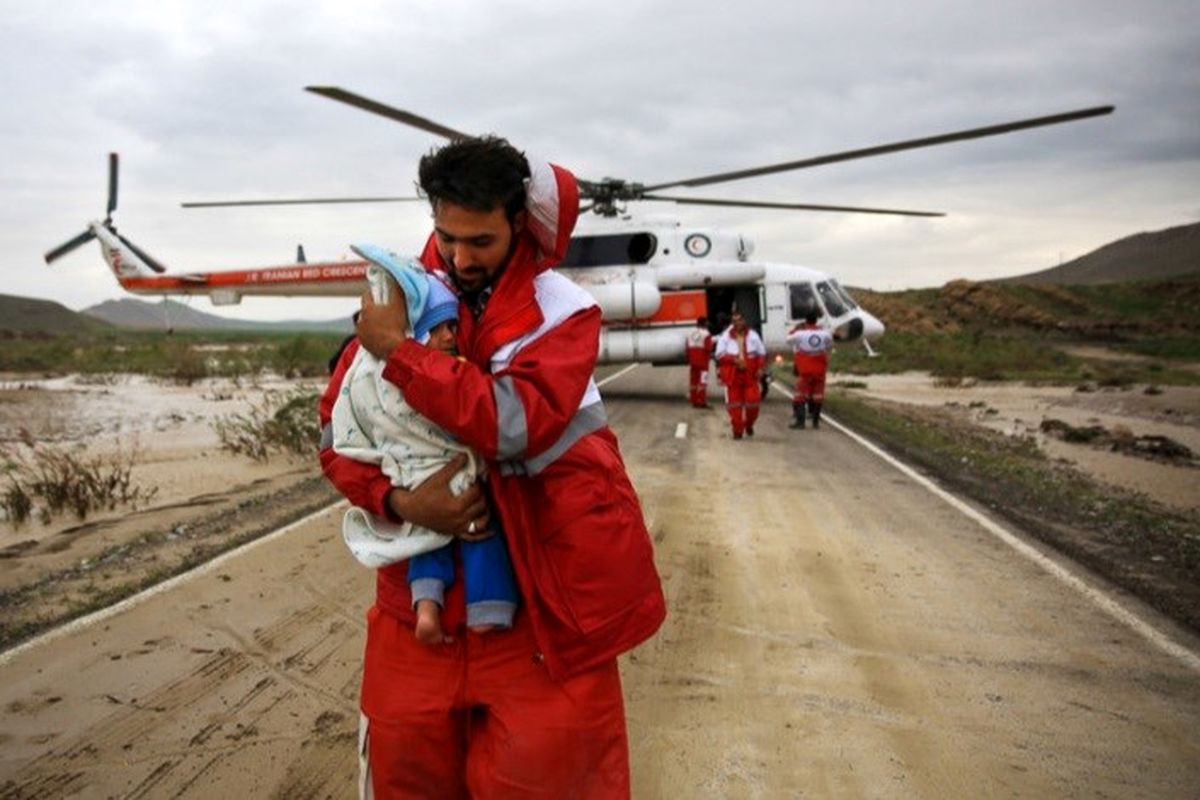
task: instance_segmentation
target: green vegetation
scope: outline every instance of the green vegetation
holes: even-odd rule
[[[1079,300],[1091,314],[1098,313],[1127,320],[1166,320],[1174,317],[1179,322],[1194,324],[1195,319],[1179,317],[1193,314],[1200,297],[1200,280],[1195,275],[1170,281],[1139,281],[1098,285],[1061,287]]]
[[[89,335],[25,336],[7,338],[0,349],[0,371],[48,374],[70,374],[140,373],[189,384],[204,377],[244,377],[268,371],[289,377],[309,377],[326,374],[328,358],[335,352],[343,337],[339,334],[311,333],[297,334],[234,332],[174,333],[114,330]]]
[[[878,347],[879,354],[872,359],[861,346],[843,346],[836,350],[831,362],[832,371],[857,375],[890,374],[907,371],[926,371],[935,377],[947,379],[1012,380],[1043,383],[1074,384],[1087,382],[1117,386],[1144,383],[1190,385],[1200,383],[1200,373],[1182,368],[1176,368],[1152,361],[1123,361],[1075,356],[1063,350],[1071,343],[1022,333],[960,332],[950,333],[888,333]],[[1175,345],[1180,353],[1200,345],[1198,338]],[[1148,343],[1146,349],[1165,361],[1164,347]],[[1132,344],[1123,349],[1136,350]]]
[[[252,405],[249,413],[228,415],[217,419],[213,426],[224,449],[263,462],[267,461],[273,452],[311,458],[318,448],[320,433],[316,412],[318,397],[317,393],[307,389],[297,388],[286,392],[267,392],[260,404]]]
[[[1200,277],[1192,276],[1168,280],[1082,286],[952,281],[939,288],[883,293],[858,291],[860,302],[884,321],[889,331],[879,346],[880,358],[868,359],[863,349],[853,346],[838,348],[833,361],[834,370],[859,374],[921,370],[943,378],[1009,379],[1044,382],[1125,385],[1134,383],[1197,384],[1200,374],[1190,368],[1200,357]]]
[[[1165,336],[1160,338],[1112,343],[1113,349],[1165,360],[1200,362],[1200,337]]]
[[[870,358],[862,347],[839,348],[830,367],[835,370],[854,374],[891,373],[913,370],[926,371],[937,377],[972,377],[991,380],[1015,379],[1036,380],[1077,380],[1082,369],[1082,362],[1054,348],[1038,347],[1030,339],[1006,337],[988,334],[959,332],[922,335],[900,333],[887,335],[880,346],[878,357]]]

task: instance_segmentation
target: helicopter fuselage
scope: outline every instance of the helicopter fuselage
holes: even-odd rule
[[[590,293],[601,307],[604,323],[599,349],[599,363],[647,361],[657,364],[684,364],[684,336],[700,317],[706,317],[714,334],[723,328],[735,307],[743,313],[772,353],[787,352],[786,334],[812,310],[841,341],[879,338],[885,329],[880,321],[857,305],[835,279],[823,272],[797,265],[752,260],[753,244],[743,235],[664,222],[653,226],[609,225],[600,230],[575,236],[559,271]],[[138,255],[101,223],[91,223],[106,260],[123,288],[138,295],[207,295],[215,306],[239,303],[244,296],[360,296],[366,289],[366,262],[359,260],[288,264],[270,267],[197,273],[154,274]]]

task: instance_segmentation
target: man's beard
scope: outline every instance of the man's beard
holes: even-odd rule
[[[473,270],[478,270],[478,274],[481,280],[473,281],[470,287],[464,282],[457,267],[452,267],[449,271],[449,276],[463,298],[472,301],[497,280],[500,273],[496,273],[489,281],[486,271],[478,267],[472,267]]]

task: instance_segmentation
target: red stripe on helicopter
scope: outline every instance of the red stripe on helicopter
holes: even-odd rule
[[[700,317],[707,316],[707,307],[706,292],[700,291],[663,292],[661,296],[661,304],[657,312],[647,320],[651,323],[668,323],[689,322],[693,324]]]
[[[300,283],[313,284],[355,282],[365,281],[367,261],[346,261],[342,262],[311,263],[259,269],[173,275],[124,277],[121,282],[127,289],[193,289],[200,286],[211,288],[231,288]]]

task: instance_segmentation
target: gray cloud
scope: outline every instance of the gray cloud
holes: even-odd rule
[[[417,248],[429,224],[424,209],[394,207],[185,213],[180,200],[219,197],[408,192],[418,156],[436,142],[427,135],[301,92],[306,84],[337,84],[470,132],[497,132],[592,179],[610,175],[652,183],[1107,103],[1117,104],[1116,115],[1072,125],[708,187],[700,195],[939,209],[952,215],[937,221],[650,206],[641,212],[750,232],[763,258],[829,268],[849,283],[882,288],[934,284],[959,276],[982,278],[1041,268],[1128,234],[1195,221],[1200,169],[1200,6],[1164,0],[1140,3],[1086,0],[984,4],[929,0],[901,4],[786,2],[609,3],[458,2],[248,3],[234,12],[198,2],[66,2],[38,4],[1,0],[7,47],[0,56],[0,86],[10,112],[0,129],[5,156],[0,165],[0,242],[8,258],[0,291],[53,298],[77,308],[120,294],[95,252],[81,251],[47,270],[40,254],[103,213],[105,153],[122,152],[121,229],[177,268],[220,268],[281,262],[303,241],[310,256],[339,257],[351,241],[376,239],[400,248]],[[246,301],[238,314],[270,317],[340,313],[346,302]]]

